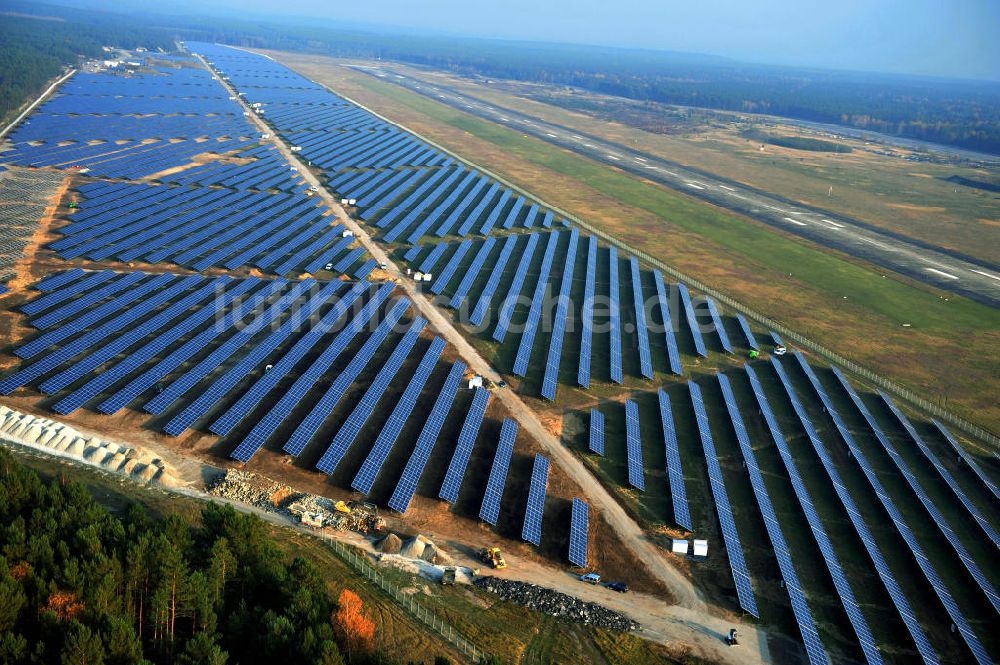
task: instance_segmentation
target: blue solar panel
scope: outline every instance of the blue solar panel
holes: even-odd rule
[[[382,396],[402,366],[427,323],[425,319],[417,317],[412,323],[374,379],[369,383],[365,393],[349,415],[342,423],[327,449],[317,463],[316,468],[329,474],[333,472],[375,409]]]
[[[499,256],[494,263],[490,276],[479,297],[470,316],[470,323],[474,326],[480,325],[492,301],[493,296],[503,276],[504,271],[518,239],[518,235],[510,235],[505,240]]]
[[[719,338],[721,346],[726,353],[733,353],[733,348],[724,327],[723,321],[718,311],[714,301],[710,298],[706,297],[705,302],[711,316],[714,328]]]
[[[445,341],[439,337],[435,337],[412,376],[402,396],[387,419],[372,448],[352,482],[352,488],[364,494],[368,494],[392,447],[398,438],[418,399],[445,346]]]
[[[591,408],[590,413],[588,447],[590,451],[603,456],[605,447],[605,418],[603,413],[595,408]]]
[[[1000,613],[1000,597],[992,584],[966,549],[952,529],[949,523],[930,498],[909,467],[883,432],[866,406],[843,375],[834,367],[835,375],[858,411],[864,418],[872,432],[918,499],[961,561],[996,610]],[[804,369],[809,367],[803,356],[796,351],[795,358]]]
[[[570,562],[581,568],[587,568],[588,533],[589,521],[589,507],[587,503],[578,498],[574,497],[572,504],[568,558]]]
[[[472,245],[472,241],[469,238],[461,242],[444,267],[435,279],[429,290],[436,295],[442,293],[451,280],[460,263]]]
[[[882,662],[882,658],[863,613],[858,604],[828,535],[799,472],[789,447],[774,415],[758,378],[752,367],[745,364],[745,370],[761,413],[768,427],[771,437],[778,450],[799,504],[805,516],[816,543],[819,548],[845,611],[858,639],[859,643],[868,663],[874,665]],[[927,662],[938,662],[920,627],[916,627],[921,652]],[[875,558],[877,567],[885,564],[876,548]],[[903,602],[907,611],[903,621],[913,618],[904,597]],[[898,591],[893,578],[892,584],[887,586],[891,595]]]
[[[284,451],[295,456],[300,454],[322,424],[327,419],[346,391],[364,368],[409,307],[410,303],[408,299],[400,298],[389,310],[376,328],[353,357],[347,367],[339,374],[305,417],[301,420],[283,447]],[[346,330],[359,331],[367,323],[356,316]],[[371,317],[365,312],[366,320]]]
[[[678,283],[677,288],[684,310],[689,329],[691,333],[697,355],[704,357],[708,356],[706,350],[692,302],[686,287],[684,284]]]
[[[773,341],[776,346],[784,346],[783,342],[780,336],[775,332],[771,330],[770,335]]]
[[[45,278],[35,283],[33,286],[36,290],[45,291],[50,291],[61,287],[81,277],[85,274],[83,270],[79,268],[72,269],[63,271]]]
[[[580,353],[578,371],[578,384],[584,388],[589,388],[591,375],[593,327],[594,301],[596,286],[597,238],[592,236],[588,238],[588,250],[585,283],[584,299],[582,304],[580,342]]]
[[[559,232],[550,233],[539,275],[532,298],[528,314],[520,340],[513,368],[513,374],[522,377],[526,375],[534,341],[540,321],[546,288],[558,241]]]
[[[115,272],[111,270],[91,273],[79,280],[73,283],[39,297],[20,306],[20,310],[27,315],[32,316],[46,310],[71,297],[92,289],[116,276]]]
[[[690,514],[675,427],[669,397],[665,391],[658,389],[658,402],[664,439],[668,480],[671,492],[675,523],[690,531],[692,530]]]
[[[653,379],[653,373],[652,362],[645,311],[645,303],[642,292],[641,277],[638,261],[635,257],[630,257],[631,281],[633,292],[633,302],[636,319],[636,331],[638,343],[640,360],[640,372],[643,377]]]
[[[834,423],[842,439],[849,449],[852,456],[858,464],[883,507],[889,515],[894,526],[909,548],[926,579],[945,608],[954,624],[975,658],[982,665],[990,663],[991,659],[979,639],[962,613],[949,590],[924,552],[908,524],[887,493],[832,402],[810,367],[800,358],[800,364],[814,390],[821,400],[829,416]],[[772,364],[787,385],[787,379],[777,359],[772,357]],[[786,385],[786,391],[790,393],[790,386]]]
[[[625,400],[625,405],[628,481],[630,485],[640,490],[644,490],[644,469],[638,409],[637,404],[631,400]]]
[[[466,272],[448,305],[453,308],[458,308],[465,299],[476,278],[477,278],[495,242],[495,238],[489,237],[483,242]]]
[[[549,460],[541,454],[535,454],[527,501],[525,517],[522,530],[522,539],[539,547],[541,539],[542,523],[549,471]]]
[[[669,367],[671,372],[678,375],[684,374],[675,335],[674,326],[670,311],[666,288],[661,273],[657,270],[653,271],[661,315],[663,322],[665,341],[667,346]]]
[[[466,368],[465,363],[459,360],[454,363],[424,425],[409,459],[388,503],[389,508],[405,514],[441,429],[451,407]]]
[[[484,494],[483,502],[479,514],[480,518],[491,525],[496,526],[498,520],[501,500],[518,429],[517,423],[509,418],[505,418],[502,425],[498,444]]]
[[[532,256],[539,239],[538,235],[533,233],[529,237],[527,244],[524,250],[510,286],[500,308],[497,325],[492,335],[493,340],[503,343],[514,310],[530,265]]]
[[[717,454],[715,448],[700,388],[696,383],[688,381],[694,414],[706,461],[712,494],[721,528],[726,551],[730,564],[740,606],[743,611],[759,618],[755,597],[744,558],[739,535],[737,531]]]
[[[736,319],[747,342],[749,348],[755,350],[759,350],[759,346],[746,318],[741,314],[736,314]]]
[[[951,474],[927,445],[909,420],[898,408],[889,396],[882,391],[878,391],[881,398],[907,432],[911,439],[931,464],[972,518],[996,547],[1000,548],[1000,537],[978,508],[968,497]],[[837,375],[846,386],[847,382],[837,370]]]
[[[976,475],[987,490],[991,492],[997,500],[1000,500],[1000,489],[985,472],[971,454],[966,451],[946,428],[938,420],[932,420],[933,424],[950,445],[955,452],[960,458]]]
[[[567,318],[569,311],[578,237],[578,232],[575,228],[571,230],[569,245],[567,249],[565,267],[562,277],[547,357],[541,392],[542,396],[551,400],[555,399],[558,377]]]
[[[620,293],[619,280],[618,261],[616,248],[612,246],[609,250],[609,305],[610,375],[611,381],[620,385],[623,381],[622,352],[619,294]]]
[[[786,542],[753,452],[753,448],[728,378],[725,374],[721,373],[717,376],[730,418],[765,526],[790,601],[791,607],[802,637],[809,662],[814,665],[828,665],[828,658],[819,636],[815,621],[798,579],[791,553]]]
[[[477,387],[470,407],[463,425],[441,488],[438,497],[453,504],[457,501],[458,495],[473,448],[487,407],[490,395],[488,389]]]

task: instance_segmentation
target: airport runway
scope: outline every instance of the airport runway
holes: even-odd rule
[[[497,107],[476,98],[402,74],[388,67],[353,66],[357,70],[396,84],[445,104],[552,144],[711,203],[740,213],[779,229],[809,239],[822,245],[993,307],[1000,308],[1000,266],[984,263],[948,250],[877,228],[854,219],[805,205],[639,151],[521,113]]]

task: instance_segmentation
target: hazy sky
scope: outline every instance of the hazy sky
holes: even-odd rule
[[[763,62],[834,68],[915,73],[1000,80],[1000,0],[702,0],[679,2],[668,0],[385,0],[334,2],[325,0],[211,0],[207,3],[268,11],[280,6],[286,14],[322,16],[352,21],[487,37],[626,46],[707,53]]]

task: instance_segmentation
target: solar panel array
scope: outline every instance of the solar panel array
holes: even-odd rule
[[[988,653],[957,604],[952,594],[939,575],[917,540],[911,528],[886,491],[833,404],[822,385],[803,358],[799,362],[814,391],[820,399],[844,442],[872,488],[877,498],[889,516],[897,531],[906,543],[925,578],[946,610],[953,623],[978,663],[985,665],[991,661]],[[772,362],[778,367],[777,358],[772,358]]]
[[[459,492],[467,467],[490,397],[490,392],[482,387],[475,387],[474,395],[461,430],[438,497],[453,504],[457,501]]]
[[[670,488],[675,523],[689,531],[693,530],[677,438],[669,397],[663,389],[658,389],[657,394],[665,447],[665,452],[668,480]]]
[[[737,313],[735,317],[746,340],[748,347],[751,349],[759,351],[759,346],[746,318],[741,314]]]
[[[496,527],[499,515],[500,504],[518,429],[517,423],[509,418],[505,418],[502,424],[498,443],[490,473],[487,482],[483,500],[479,515],[481,519]]]
[[[647,325],[645,314],[645,303],[642,292],[641,277],[638,261],[635,257],[630,257],[630,267],[634,309],[636,318],[636,331],[638,342],[640,365],[640,372],[642,376],[649,379],[653,378],[652,358],[650,349]]]
[[[620,291],[618,274],[618,261],[616,248],[612,246],[608,248],[609,258],[609,305],[610,367],[610,375],[612,382],[619,384],[623,383],[622,348],[619,296]]]
[[[626,399],[625,404],[626,428],[626,438],[628,481],[630,485],[644,492],[644,469],[638,407],[634,401]]]
[[[534,459],[524,521],[522,531],[522,539],[535,545],[540,546],[542,531],[542,523],[549,471],[549,459],[540,454],[536,454]]]
[[[603,456],[605,447],[605,418],[603,413],[595,408],[591,408],[590,415],[588,445],[590,451]]]
[[[872,664],[884,662],[863,613],[860,608],[827,532],[816,510],[808,490],[803,482],[788,445],[775,417],[756,373],[750,365],[744,365],[745,370],[762,416],[767,424],[769,433],[778,450],[794,492],[812,533],[823,559],[868,663]],[[738,416],[731,413],[734,423]]]
[[[676,375],[682,375],[683,371],[673,325],[673,321],[670,312],[666,289],[660,270],[653,270],[654,280],[656,286],[659,308],[663,323],[664,335],[668,353],[669,370]]]
[[[757,465],[752,445],[728,378],[725,374],[719,373],[717,377],[752,487],[790,602],[805,648],[808,660],[814,665],[827,665],[828,657],[819,636],[815,621],[800,583],[793,560],[765,485],[763,476]]]
[[[535,337],[539,326],[548,278],[553,262],[559,238],[559,232],[549,234],[543,259],[535,289],[533,293],[527,319],[524,325],[513,367],[513,374],[522,377],[526,375]],[[575,235],[572,243],[575,249]]]
[[[586,502],[574,496],[572,503],[568,558],[570,562],[581,568],[587,568],[588,531],[589,523],[589,507]]]
[[[710,298],[706,297],[705,302],[713,323],[713,327],[720,341],[721,346],[726,353],[733,353],[733,347],[725,330],[723,322],[714,301]]]
[[[1000,500],[1000,489],[985,472],[979,464],[958,442],[948,430],[937,419],[931,419],[936,428],[948,442],[952,448],[964,463],[970,468],[987,490],[998,500]]]
[[[745,562],[728,495],[709,426],[700,387],[692,381],[688,383],[699,436],[701,441],[707,465],[711,491],[715,505],[741,609],[755,617],[759,617],[756,601],[748,571]]]
[[[588,243],[584,298],[582,305],[580,339],[580,355],[578,369],[578,384],[584,388],[589,388],[591,375],[594,306],[594,300],[596,288],[597,242],[596,237],[589,236]]]
[[[397,512],[405,514],[430,455],[432,449],[452,405],[466,367],[462,361],[455,361],[430,412],[408,461],[387,505]]]
[[[888,395],[882,391],[878,391],[883,401],[906,431],[923,455],[932,465],[938,474],[983,532],[996,547],[1000,548],[1000,536],[978,508],[968,497],[951,474],[927,445],[909,420],[899,409]],[[843,385],[848,385],[846,379],[837,369],[836,373]]]
[[[505,297],[502,302],[498,316],[497,324],[492,335],[492,339],[503,344],[519,296],[531,262],[534,251],[539,239],[538,234],[530,234],[527,244],[522,253],[521,258]]]
[[[910,468],[881,429],[866,406],[840,371],[834,368],[835,375],[857,410],[865,420],[874,435],[931,518],[973,579],[980,587],[995,610],[1000,612],[1000,596],[988,578],[954,532],[947,520],[930,498]],[[795,356],[801,367],[811,370],[803,356],[796,351]]]
[[[566,262],[562,277],[551,334],[541,392],[542,397],[551,400],[555,399],[563,342],[569,310],[578,238],[578,232],[575,228],[571,230],[569,242],[566,252]]]
[[[791,384],[778,358],[772,358],[771,363],[796,414],[834,489],[837,496],[874,566],[891,600],[924,661],[928,663],[939,663],[939,658],[922,628],[910,604],[887,563],[878,544],[862,516],[850,491],[845,484]],[[746,370],[756,393],[761,388],[751,368],[747,365]],[[770,427],[777,428],[776,422],[772,427],[773,414],[762,406],[762,411]],[[787,455],[779,449],[783,458]],[[841,600],[846,597],[842,591]]]

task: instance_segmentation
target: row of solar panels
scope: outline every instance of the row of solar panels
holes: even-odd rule
[[[747,364],[745,372],[771,441],[777,448],[798,502],[865,658],[870,663],[882,663],[882,656],[812,499],[755,370]],[[719,373],[717,379],[738,446],[810,661],[816,663],[828,662],[807,597],[802,589],[788,546],[756,462],[755,453],[728,376]],[[778,358],[772,358],[772,365],[783,389],[877,573],[924,662],[939,663],[939,658],[847,488]],[[796,352],[795,359],[845,444],[908,547],[914,559],[977,662],[989,662],[988,653],[918,542],[905,518],[882,486],[849,428],[804,357]],[[741,608],[757,617],[757,605],[708,418],[699,384],[687,383],[698,436],[706,463],[714,503]],[[988,578],[971,555],[860,397],[839,371],[834,368],[833,375],[873,438],[892,460],[934,525],[945,536],[941,542],[951,548],[987,601],[996,609],[997,595]],[[882,403],[992,544],[992,525],[954,479],[907,418],[884,393],[879,395]],[[680,459],[669,399],[662,389],[658,394],[669,486],[676,524],[691,529]],[[642,492],[645,488],[638,404],[626,399],[624,410],[627,483]],[[591,409],[586,443],[592,452],[605,456],[605,410]]]
[[[178,437],[194,426],[236,441],[230,457],[245,463],[287,426],[293,430],[282,435],[283,451],[297,458],[316,440],[328,440],[314,467],[334,474],[373,416],[388,410],[387,393],[409,362],[428,323],[420,317],[405,321],[411,305],[406,298],[392,299],[394,284],[270,280],[93,271],[76,268],[52,275],[34,285],[41,294],[19,306],[41,332],[13,349],[23,364],[0,380],[0,395],[30,385],[51,396],[50,409],[64,416],[86,406],[111,415],[132,404],[157,417],[163,432]],[[407,422],[424,416],[415,408],[441,358],[446,342],[434,336],[421,357],[350,484],[355,489],[368,495]],[[467,368],[462,361],[452,363],[387,505],[405,513],[455,402]],[[455,504],[486,414],[490,392],[474,388],[438,496]],[[480,510],[481,519],[496,526],[517,432],[517,425],[509,419],[502,424]],[[525,541],[540,543],[548,471],[547,460],[539,455],[535,462],[523,531]],[[354,405],[336,420],[331,417],[350,394]]]

